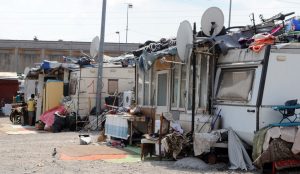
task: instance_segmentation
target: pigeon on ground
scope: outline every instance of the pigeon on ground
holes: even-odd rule
[[[54,158],[57,153],[56,148],[55,147],[52,154],[52,158],[53,156]]]

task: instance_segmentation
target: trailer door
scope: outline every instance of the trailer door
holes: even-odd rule
[[[156,89],[157,89],[156,98],[157,109],[157,113],[168,112],[169,108],[169,88],[169,71],[165,70],[163,71],[158,71],[156,75],[157,84]]]

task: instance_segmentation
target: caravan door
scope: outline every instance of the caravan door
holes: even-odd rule
[[[168,70],[165,70],[161,71],[157,71],[156,76],[156,90],[157,88],[156,97],[156,104],[157,108],[156,111],[157,113],[168,112],[169,108],[169,72]]]

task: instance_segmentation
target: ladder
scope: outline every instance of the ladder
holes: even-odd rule
[[[88,124],[89,122],[88,116],[84,117],[84,120],[81,119],[80,114],[80,110],[81,110],[80,106],[80,102],[81,86],[82,75],[81,69],[82,69],[80,65],[79,72],[78,88],[77,93],[77,104],[76,119],[76,129],[78,132],[81,127],[81,129],[85,127],[84,126]],[[82,128],[80,125],[79,127],[79,124],[83,124]]]

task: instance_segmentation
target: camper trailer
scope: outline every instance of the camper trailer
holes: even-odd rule
[[[96,104],[97,82],[98,71],[98,67],[88,67],[82,68],[77,70],[70,73],[70,92],[69,90],[70,95],[74,100],[75,108],[78,108],[78,116],[86,116],[90,115],[90,111]],[[135,79],[134,77],[135,71],[134,67],[121,67],[121,65],[104,64],[103,70],[102,85],[102,89],[101,102],[103,108],[105,101],[105,97],[112,95],[116,95],[119,93],[130,90],[133,90],[135,83],[134,84]]]
[[[275,105],[282,105],[288,100],[300,98],[300,93],[298,89],[299,84],[297,71],[300,64],[300,43],[291,43],[290,44],[267,46],[259,53],[255,53],[247,49],[239,49],[231,50],[226,56],[222,56],[218,59],[214,90],[215,95],[214,102],[214,106],[221,111],[223,127],[225,128],[232,127],[243,140],[252,145],[254,132],[273,123],[277,123],[282,119],[282,115],[278,111],[274,111],[271,107]]]
[[[97,82],[98,70],[98,66],[88,65],[79,67],[77,64],[71,64],[73,63],[66,64],[54,62],[50,62],[50,64],[54,64],[58,66],[49,69],[45,72],[42,68],[36,70],[36,68],[29,71],[25,80],[25,84],[26,94],[30,96],[30,94],[36,94],[37,101],[36,120],[40,120],[39,116],[43,113],[57,106],[59,106],[64,96],[70,96],[72,100],[72,105],[70,105],[71,110],[79,116],[84,117],[89,116],[92,109],[96,105]],[[102,88],[101,99],[103,108],[104,104],[104,98],[110,95],[116,95],[119,93],[126,91],[133,90],[135,78],[134,76],[135,70],[134,66],[123,67],[120,65],[116,65],[105,63],[103,67]]]
[[[210,32],[212,28],[203,28],[206,35],[214,37],[199,37],[193,36],[191,26],[189,22],[183,21],[178,29],[175,54],[171,51],[170,47],[163,50],[151,50],[151,48],[159,48],[160,43],[152,43],[134,52],[139,59],[137,75],[137,100],[139,105],[156,107],[156,114],[161,114],[164,112],[172,113],[173,117],[178,120],[185,131],[191,131],[200,132],[206,129],[205,123],[209,122],[212,115],[221,115],[219,128],[227,128],[231,127],[244,141],[251,145],[252,143],[255,131],[274,123],[279,123],[282,118],[282,114],[271,107],[278,105],[284,105],[286,101],[300,98],[300,92],[297,90],[300,83],[297,79],[300,62],[300,43],[291,41],[284,40],[283,42],[275,43],[275,37],[271,34],[260,34],[256,35],[251,29],[246,31],[240,31],[240,33],[223,34],[219,37],[215,35],[221,32],[221,28],[214,34]],[[263,38],[270,41],[264,42],[259,44],[259,50],[252,49],[248,46],[242,46],[239,42],[239,38],[245,38],[246,36],[254,40]],[[270,19],[271,22],[279,16],[281,21],[286,15],[280,14]],[[212,25],[204,20],[202,27],[208,25]],[[263,31],[267,28],[261,28]]]
[[[232,49],[225,55],[221,55],[217,58],[211,55],[207,55],[203,54],[203,48],[196,49],[196,70],[195,131],[199,131],[199,122],[205,122],[208,116],[213,114],[219,112],[221,116],[221,123],[220,127],[225,128],[231,127],[247,143],[252,144],[254,133],[259,129],[273,123],[277,123],[281,120],[282,116],[278,111],[274,111],[271,107],[275,105],[282,105],[288,100],[300,98],[298,75],[297,71],[300,64],[300,60],[298,57],[300,54],[300,43],[284,44],[279,50],[278,45],[266,46],[258,54],[248,49]],[[160,114],[164,112],[170,112],[180,122],[182,127],[187,131],[191,130],[192,112],[192,63],[190,59],[184,64],[177,64],[181,60],[176,56],[169,56],[168,59],[173,61],[173,63],[162,63],[161,58],[157,58],[150,69],[145,71],[138,68],[137,79],[137,100],[139,105],[156,107],[156,114]]]

